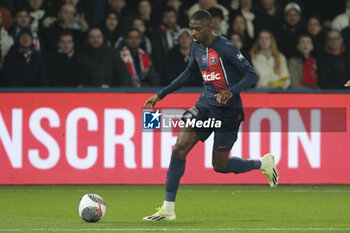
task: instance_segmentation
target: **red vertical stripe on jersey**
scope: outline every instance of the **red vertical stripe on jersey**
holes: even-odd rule
[[[210,72],[214,72],[215,74],[219,73],[220,75],[220,79],[218,80],[214,80],[213,83],[217,92],[220,92],[228,89],[228,86],[225,79],[223,70],[220,64],[219,56],[218,56],[217,52],[213,49],[209,48],[208,53],[208,58],[209,70]]]

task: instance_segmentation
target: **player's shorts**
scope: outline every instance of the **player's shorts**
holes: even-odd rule
[[[219,128],[212,127],[208,128],[193,126],[190,127],[195,130],[198,135],[200,140],[204,142],[211,134],[214,130],[214,142],[213,149],[216,151],[226,152],[231,150],[236,140],[240,125],[241,121],[239,114],[233,113],[232,109],[226,108],[205,107],[194,106],[186,111],[182,116],[182,120],[186,122],[188,118],[190,120],[194,119],[197,121],[205,121],[209,119],[209,118],[221,121],[221,127]]]

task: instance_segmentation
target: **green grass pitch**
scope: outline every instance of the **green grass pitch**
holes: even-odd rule
[[[143,222],[141,217],[155,213],[155,208],[161,206],[164,195],[164,186],[129,186],[119,185],[83,186],[73,185],[71,186],[0,186],[0,232],[23,232],[27,233],[38,232],[131,232],[250,232],[350,232],[350,186],[314,186],[280,186],[273,189],[267,186],[255,185],[216,185],[210,186],[180,185],[176,206],[177,221],[168,222]],[[105,199],[107,206],[107,211],[104,219],[97,223],[84,223],[77,214],[77,204],[80,198],[87,193],[97,193]]]

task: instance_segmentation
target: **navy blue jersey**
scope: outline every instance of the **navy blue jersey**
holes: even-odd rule
[[[204,107],[208,106],[213,107],[227,107],[235,109],[243,114],[241,99],[239,93],[255,84],[257,82],[258,78],[255,71],[249,63],[243,56],[236,46],[225,38],[221,36],[217,36],[214,40],[207,48],[197,43],[193,43],[191,50],[191,57],[187,67],[184,72],[177,77],[174,81],[157,94],[161,98],[185,85],[190,79],[197,78],[203,78],[204,91],[196,104]],[[220,104],[217,102],[215,94],[225,90],[228,90],[232,92],[233,96],[226,105]]]

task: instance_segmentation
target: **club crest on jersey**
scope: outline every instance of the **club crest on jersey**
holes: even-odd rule
[[[210,63],[213,65],[215,65],[217,61],[216,57],[212,56],[210,59]]]
[[[202,58],[202,63],[205,64],[207,63],[207,59],[206,55],[203,55]]]
[[[242,61],[244,59],[244,55],[243,57],[242,53],[238,52],[236,55],[237,59],[240,61]]]

